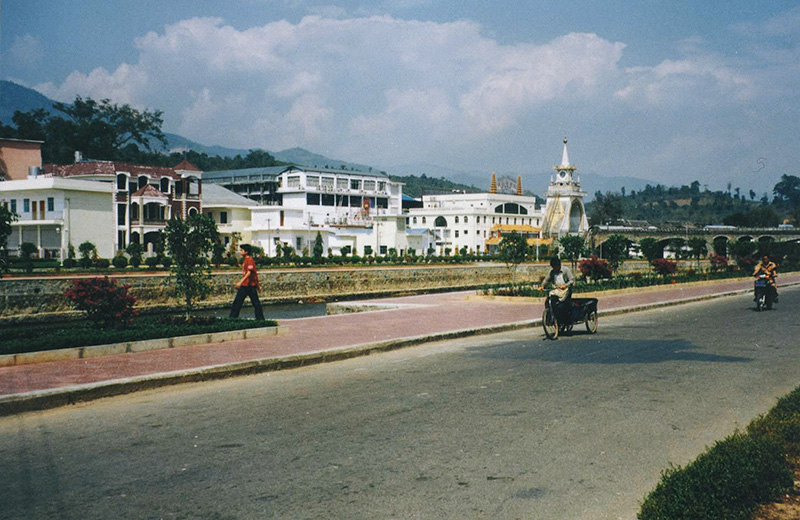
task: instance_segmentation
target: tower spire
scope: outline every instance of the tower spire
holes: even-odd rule
[[[567,141],[566,135],[563,140],[564,145],[563,150],[561,165],[565,167],[566,167],[570,166],[567,145],[568,139]]]
[[[492,172],[490,188],[490,193],[494,194],[497,193],[497,189],[496,176],[494,172]]]
[[[521,176],[518,176],[517,180],[517,184],[516,195],[520,196],[522,195],[522,191]]]

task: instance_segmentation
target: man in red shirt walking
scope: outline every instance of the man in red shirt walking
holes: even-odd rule
[[[243,257],[243,278],[236,284],[237,292],[232,307],[230,315],[231,318],[238,318],[245,297],[249,297],[254,309],[256,320],[264,320],[263,310],[258,295],[258,291],[260,287],[255,261],[252,257],[252,247],[248,244],[242,244],[238,250]]]

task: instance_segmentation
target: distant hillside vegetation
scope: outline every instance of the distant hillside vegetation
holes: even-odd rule
[[[389,175],[393,181],[404,183],[403,190],[403,194],[417,199],[423,195],[459,193],[477,193],[485,191],[474,186],[456,183],[443,178],[438,178],[428,177],[424,173],[418,177],[414,175],[400,176]]]

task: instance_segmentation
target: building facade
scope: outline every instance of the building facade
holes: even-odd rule
[[[115,223],[112,217],[114,190],[111,184],[55,177],[36,176],[23,180],[0,182],[0,203],[18,215],[18,220],[12,223],[12,232],[8,240],[8,248],[10,256],[17,256],[22,243],[33,243],[38,249],[38,257],[62,260],[68,257],[70,245],[76,250],[80,244],[87,241],[95,244],[99,257],[111,258],[115,252]]]
[[[4,138],[0,138],[0,181],[21,180],[27,179],[29,175],[42,166],[42,160],[41,149],[42,141],[16,139]]]
[[[299,254],[311,254],[318,232],[323,240],[324,253],[340,254],[342,247],[348,246],[353,253],[363,254],[366,246],[377,252],[384,248],[404,248],[405,241],[401,238],[390,243],[390,237],[404,235],[405,221],[402,217],[402,184],[392,181],[382,173],[287,166],[203,173],[205,183],[219,185],[261,204],[251,208],[252,221],[248,230],[252,237],[252,243],[263,248],[266,254],[275,256],[279,247],[290,246]]]
[[[134,165],[110,161],[82,161],[77,156],[78,162],[68,165],[45,165],[44,170],[45,176],[68,179],[98,182],[111,186],[114,195],[108,218],[113,222],[115,231],[114,236],[115,252],[122,251],[131,243],[141,244],[151,255],[168,220],[173,217],[182,218],[201,211],[202,171],[185,161],[173,168]]]

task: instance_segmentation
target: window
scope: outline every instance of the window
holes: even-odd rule
[[[466,216],[464,216],[464,222],[465,224],[468,223],[468,217]]]
[[[148,179],[147,177],[142,175],[138,177],[138,189],[140,189],[144,187],[148,184]]]
[[[463,235],[468,235],[468,230],[464,230],[463,233]]]
[[[24,199],[23,202],[23,211],[26,213],[30,212],[30,199]]]
[[[386,189],[386,182],[384,181],[380,181],[377,183],[377,187],[378,191],[385,191]]]
[[[334,186],[334,179],[331,177],[322,177],[321,182],[321,187],[324,189],[332,189]]]
[[[298,253],[302,250],[302,237],[296,237],[296,249]]]
[[[287,187],[290,188],[298,188],[300,185],[300,177],[298,176],[288,176],[287,179]]]
[[[422,224],[426,224],[426,218],[424,215],[422,218]]]
[[[127,209],[125,204],[118,204],[117,211],[117,224],[120,225],[125,225],[126,223],[126,217]]]
[[[413,224],[417,224],[417,217],[415,217],[417,216],[413,217]]]
[[[118,190],[122,190],[124,191],[127,187],[127,176],[123,174],[118,174],[117,177],[117,188]]]
[[[220,214],[220,223],[223,224],[227,224],[228,222],[228,215],[227,211],[221,211]]]
[[[315,189],[319,188],[319,177],[317,176],[307,176],[306,179],[306,184],[307,188],[315,188]]]
[[[458,238],[459,236],[459,231],[457,230],[455,230],[455,238]]]
[[[307,205],[311,205],[316,206],[320,205],[321,197],[319,193],[307,193],[306,198],[307,196]]]
[[[50,212],[54,211],[54,198],[52,197],[48,197],[47,200],[47,211],[51,211]]]
[[[441,216],[440,216],[435,219],[435,221],[434,225],[437,227],[447,227],[447,222],[445,218]]]
[[[10,204],[10,210],[12,213],[16,213],[17,211],[17,200],[15,199],[11,199]]]
[[[160,180],[160,191],[163,193],[169,193],[169,179],[165,177]]]
[[[459,222],[459,217],[457,216],[455,216],[455,223],[458,224]]]
[[[337,189],[341,189],[343,190],[348,188],[348,179],[346,178],[337,178],[336,185]]]
[[[350,182],[350,189],[355,190],[360,190],[361,188],[361,181],[357,179],[351,179]]]
[[[388,251],[387,247],[386,245],[383,245],[379,246],[379,251],[381,255],[386,255]]]
[[[372,180],[365,180],[363,184],[364,188],[364,190],[371,191],[375,191],[376,183],[376,181]]]

